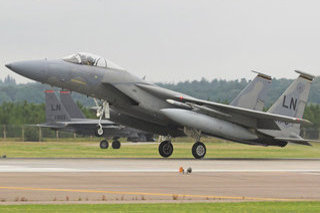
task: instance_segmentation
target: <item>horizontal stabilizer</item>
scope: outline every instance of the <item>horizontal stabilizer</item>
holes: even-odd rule
[[[311,142],[318,143],[320,143],[320,141],[316,140],[307,139],[299,138],[292,138],[288,137],[288,138],[281,137],[277,137],[273,139],[281,141],[286,141],[290,143],[293,143],[301,145],[313,146],[309,143]]]

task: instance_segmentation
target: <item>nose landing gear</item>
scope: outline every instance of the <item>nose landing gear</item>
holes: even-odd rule
[[[95,135],[98,137],[102,137],[104,132],[104,131],[101,124],[98,124],[97,129],[95,131]]]
[[[121,145],[120,141],[119,141],[116,139],[114,139],[111,145],[113,149],[120,149]],[[103,149],[108,149],[109,145],[109,142],[106,140],[102,140],[100,143],[100,148]]]
[[[101,137],[103,135],[104,131],[102,127],[101,122],[103,115],[104,115],[106,119],[110,118],[110,112],[109,103],[107,101],[103,101],[102,105],[101,107],[96,99],[94,99],[95,102],[97,107],[97,111],[96,116],[99,117],[99,121],[98,126],[96,131],[96,135],[99,137]]]

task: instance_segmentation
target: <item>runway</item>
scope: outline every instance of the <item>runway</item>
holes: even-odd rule
[[[307,160],[299,159],[283,160],[279,159],[275,160],[263,159],[248,159],[242,160],[238,159],[232,160],[233,159],[220,160],[216,159],[212,160],[176,159],[0,159],[0,173],[3,172],[144,172],[178,172],[180,166],[186,168],[191,167],[194,172],[275,172],[320,172],[320,160]]]
[[[291,201],[302,200],[320,200],[320,160],[248,160],[234,160],[228,159],[224,160],[160,159],[0,159],[0,203],[17,202],[22,200],[35,201],[50,201],[54,202],[71,201],[101,202],[120,201],[126,202],[131,201],[157,202],[168,201],[195,201],[199,200],[210,201],[230,200],[234,201],[251,200],[249,201],[272,200],[278,201],[287,200]],[[192,167],[192,173],[188,175],[178,173],[180,165],[184,168]]]

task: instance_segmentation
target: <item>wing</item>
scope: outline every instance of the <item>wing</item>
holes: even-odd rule
[[[61,129],[71,127],[71,128],[75,128],[80,126],[90,128],[94,128],[98,125],[99,121],[98,119],[72,119],[74,120],[64,122],[46,123],[41,124],[29,125],[30,126],[34,126],[44,128]],[[120,129],[124,128],[124,127],[113,122],[108,120],[103,120],[102,119],[101,124],[104,129]]]
[[[43,123],[41,124],[31,124],[27,126],[37,127],[44,128],[60,129],[64,128],[65,126],[64,124],[58,123]]]
[[[182,108],[192,109],[197,111],[201,113],[207,114],[214,117],[223,117],[223,119],[249,127],[255,128],[268,129],[279,129],[275,122],[298,123],[300,124],[305,123],[310,124],[311,122],[305,119],[301,119],[293,117],[276,114],[265,112],[257,111],[249,109],[213,102],[199,99],[166,89],[159,87],[155,85],[145,84],[138,84],[137,86],[159,97],[164,99],[175,107]]]
[[[98,125],[99,121],[98,119],[73,119],[73,120],[65,122],[62,123],[66,126],[64,127],[75,127],[80,126],[95,127]],[[104,129],[122,129],[123,127],[111,121],[107,120],[103,120],[102,119],[101,124]]]
[[[106,90],[107,91],[115,97],[117,98],[112,98],[111,100],[107,100],[112,104],[119,102],[118,104],[123,105],[137,105],[140,103],[129,96],[129,94],[130,92],[125,89],[120,86],[121,85],[116,85],[108,83],[104,83],[102,84]]]

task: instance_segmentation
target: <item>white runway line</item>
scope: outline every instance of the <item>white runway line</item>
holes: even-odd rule
[[[76,169],[72,170],[70,169],[48,168],[37,169],[30,168],[30,169],[9,170],[11,169],[4,170],[1,170],[0,173],[39,173],[43,172],[48,173],[52,172],[53,173],[75,173],[98,172],[121,173],[178,173],[178,170],[124,170],[80,170]],[[278,170],[280,171],[275,170],[269,171],[271,170],[237,170],[239,171],[231,170],[194,170],[196,171],[192,171],[192,173],[301,173],[311,175],[320,175],[320,172],[320,171],[312,171],[292,170]]]
[[[227,172],[289,172],[319,174],[320,172],[320,161],[305,161],[301,160],[291,161],[276,160],[272,161],[255,161],[221,160],[218,161],[214,160],[205,161],[187,160],[167,161],[169,160],[136,160],[130,159],[126,160],[108,159],[100,160],[102,159],[8,159],[4,160],[0,160],[0,173],[3,172],[178,172],[180,165],[185,169],[191,167],[193,172],[214,172],[218,173]]]

